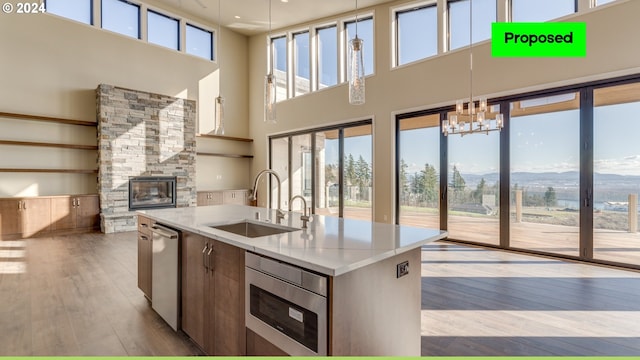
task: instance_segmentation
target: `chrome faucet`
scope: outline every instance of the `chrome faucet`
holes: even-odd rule
[[[280,225],[283,218],[284,220],[285,215],[281,208],[281,182],[280,178],[277,173],[273,170],[269,169],[266,169],[259,172],[255,179],[253,187],[253,192],[251,196],[251,200],[257,200],[257,191],[258,183],[261,177],[265,174],[272,174],[276,178],[278,189],[277,205],[276,214],[276,223]],[[268,206],[270,210],[271,205],[269,201]]]
[[[309,222],[310,218],[307,212],[307,204],[306,200],[303,196],[299,195],[294,195],[289,201],[289,207],[288,211],[291,212],[292,210],[292,204],[295,199],[301,199],[303,203],[303,214],[300,218],[303,224],[302,228],[307,228],[307,222]]]

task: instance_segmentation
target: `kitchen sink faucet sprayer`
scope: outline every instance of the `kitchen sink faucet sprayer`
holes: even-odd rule
[[[303,229],[307,228],[307,224],[310,220],[310,215],[309,217],[310,209],[309,207],[309,213],[307,213],[307,203],[305,198],[300,195],[294,195],[289,201],[289,207],[288,211],[291,212],[292,210],[292,204],[295,199],[301,199],[303,203],[303,214],[300,218],[303,224],[302,227]]]
[[[284,220],[285,214],[281,208],[281,182],[280,178],[277,173],[273,170],[269,169],[266,169],[259,172],[254,181],[254,183],[251,198],[253,201],[257,200],[257,191],[258,183],[261,177],[265,174],[272,174],[276,178],[278,189],[277,205],[276,214],[276,223],[280,225],[283,218]],[[267,207],[270,209],[272,205],[269,203]]]

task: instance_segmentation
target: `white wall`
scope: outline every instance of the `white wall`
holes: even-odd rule
[[[390,42],[391,16],[390,7],[407,1],[399,1],[375,7],[375,75],[367,78],[366,104],[359,106],[348,105],[347,84],[277,103],[278,124],[270,125],[263,123],[263,79],[266,72],[266,34],[253,36],[250,40],[250,134],[254,139],[255,153],[252,174],[268,166],[267,139],[269,134],[280,133],[298,129],[312,128],[330,123],[354,121],[358,119],[373,118],[374,129],[374,221],[393,222],[394,206],[394,192],[395,114],[415,110],[454,104],[457,99],[468,97],[469,87],[468,69],[469,59],[468,49],[459,50],[395,69],[391,68]],[[474,47],[474,94],[491,96],[513,94],[535,89],[542,89],[620,75],[640,73],[640,23],[636,17],[640,12],[640,0],[622,0],[597,9],[583,11],[565,20],[572,21],[583,21],[587,23],[587,58],[553,58],[537,59],[491,58],[490,43],[486,42]],[[288,29],[280,29],[275,32],[281,32]]]
[[[216,63],[49,14],[25,15],[0,13],[0,112],[20,113],[92,121],[96,118],[95,88],[102,83],[144,91],[190,99],[198,101],[199,130],[204,134],[213,130],[214,99],[218,94],[218,67]],[[248,52],[247,37],[222,28],[222,92],[226,99],[226,135],[248,137],[248,99],[246,95],[248,86],[247,66]],[[0,196],[73,194],[89,192],[95,194],[95,176],[76,175],[0,173]],[[46,148],[27,148],[15,146],[1,146],[0,167],[45,167],[78,168],[95,162],[95,153],[87,152],[68,155],[69,151]],[[49,132],[46,125],[22,122],[20,126],[0,118],[0,139],[26,140],[34,133],[43,141],[96,144],[95,133],[87,135],[84,130],[57,129]],[[232,179],[224,188],[247,187],[245,179],[251,161],[223,162]],[[198,166],[197,188],[204,190],[216,189],[217,184],[208,177],[209,170],[223,164],[215,159]],[[169,9],[173,14],[180,14],[179,10]],[[210,24],[210,28],[217,29],[216,24]],[[202,19],[193,20],[206,24]]]

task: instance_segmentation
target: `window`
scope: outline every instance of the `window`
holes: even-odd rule
[[[595,0],[595,5],[597,6],[613,2],[613,1],[617,1],[615,0]]]
[[[399,122],[398,145],[398,199],[399,203],[398,224],[425,227],[439,229],[440,223],[440,114],[436,113],[403,119]]]
[[[212,32],[197,27],[190,24],[186,24],[186,45],[185,49],[186,53],[200,57],[209,60],[214,60],[213,47],[213,37]]]
[[[310,59],[309,36],[309,31],[305,31],[293,34],[294,54],[294,96],[301,95],[310,92]]]
[[[500,241],[500,201],[499,197],[500,159],[500,132],[491,132],[486,135],[452,136],[447,136],[448,148],[448,173],[447,188],[448,208],[447,221],[450,237],[456,239],[464,239],[485,244],[498,245]],[[494,111],[499,111],[498,106],[493,106]],[[449,115],[455,114],[451,111]]]
[[[396,34],[397,38],[396,61],[397,65],[402,65],[432,56],[437,54],[438,50],[437,43],[438,30],[437,25],[437,8],[435,4],[423,7],[400,11],[396,12]]]
[[[291,197],[298,195],[303,196],[307,202],[307,207],[311,207],[312,196],[312,172],[311,168],[312,164],[311,159],[311,134],[303,134],[291,137]],[[297,200],[292,204],[288,204],[288,198],[286,206],[292,206],[292,210],[299,211],[304,210],[302,201]]]
[[[580,200],[580,100],[579,93],[573,92],[511,102],[510,139],[511,198],[510,243],[511,247],[574,256],[579,256],[580,242],[579,222]]]
[[[469,6],[470,0],[457,0],[448,2],[449,26],[449,49],[453,50],[464,46],[469,45]],[[491,23],[496,21],[496,0],[473,0],[472,16],[473,24],[472,38],[473,43],[485,40],[490,39],[491,35]]]
[[[370,75],[374,73],[374,47],[375,43],[373,33],[373,17],[366,17],[364,18],[358,19],[357,26],[357,34],[359,38],[363,40],[364,54],[364,61],[365,75]],[[346,36],[345,44],[348,48],[348,42],[355,37],[356,31],[356,21],[345,22]],[[345,49],[345,55],[349,52]]]
[[[343,159],[343,177],[342,181],[344,189],[343,192],[343,217],[348,218],[368,220],[372,220],[372,200],[373,190],[372,185],[373,181],[372,162],[372,126],[370,124],[361,126],[345,128],[343,132],[343,146],[344,150]]]
[[[597,259],[640,265],[640,254],[638,250],[638,221],[639,217],[638,196],[640,192],[640,144],[637,139],[637,135],[640,130],[640,122],[632,115],[640,112],[640,82],[594,89],[593,132],[594,145],[593,152],[593,256]]]
[[[46,0],[46,11],[63,17],[91,25],[93,23],[92,18],[92,0]]]
[[[317,29],[317,37],[318,85],[319,89],[338,84],[338,61],[337,54],[338,50],[337,39],[337,27],[335,25],[324,28]]]
[[[576,12],[575,0],[511,0],[512,22],[543,22],[558,18]]]
[[[307,206],[312,208],[314,213],[329,216],[372,220],[372,193],[373,174],[372,153],[373,149],[371,121],[362,121],[352,124],[306,131],[301,133],[274,136],[269,139],[270,147],[270,165],[282,179],[283,207],[288,206],[289,197],[301,194],[307,201]],[[277,189],[273,181],[271,187],[271,204],[276,207]],[[297,202],[293,204],[293,209],[301,211],[301,204]]]
[[[276,79],[276,102],[288,99],[287,88],[287,40],[286,36],[276,37],[271,39],[271,49],[273,57],[272,60],[273,61],[274,75]]]
[[[179,50],[179,22],[178,20],[156,12],[149,10],[147,11],[148,42],[166,47],[175,50]]]
[[[138,5],[121,0],[102,0],[102,28],[135,38],[140,38],[140,8]]]

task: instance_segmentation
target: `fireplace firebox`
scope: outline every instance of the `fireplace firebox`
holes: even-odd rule
[[[129,181],[129,210],[155,209],[160,208],[176,208],[176,177],[132,177]]]

